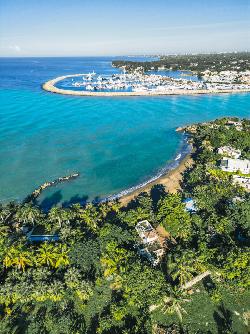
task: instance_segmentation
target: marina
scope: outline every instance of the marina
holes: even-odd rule
[[[219,82],[209,81],[210,82],[202,81],[190,80],[182,78],[174,78],[158,74],[148,74],[140,73],[140,70],[136,71],[133,73],[126,73],[124,69],[124,72],[120,74],[104,75],[97,75],[94,71],[86,74],[77,74],[61,76],[54,79],[50,80],[43,84],[43,89],[50,92],[68,95],[91,96],[128,96],[151,95],[183,95],[196,94],[219,93],[246,92],[250,91],[250,85],[248,81],[244,83],[238,83],[223,80]]]

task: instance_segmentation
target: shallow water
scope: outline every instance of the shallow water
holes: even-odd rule
[[[83,199],[91,200],[112,195],[144,182],[156,174],[176,157],[181,149],[182,135],[175,132],[175,127],[190,123],[208,120],[227,115],[231,116],[250,117],[250,94],[246,93],[235,94],[192,96],[118,97],[80,97],[52,94],[42,90],[41,85],[44,81],[60,75],[93,71],[106,74],[118,71],[110,67],[112,58],[24,58],[22,59],[1,59],[0,98],[1,102],[0,117],[0,201],[21,200],[43,182],[75,172],[80,172],[80,178],[45,191],[40,199],[44,206]]]

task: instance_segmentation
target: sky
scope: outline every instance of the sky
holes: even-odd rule
[[[0,56],[90,56],[164,54],[210,52],[246,51],[250,49],[250,0],[130,0],[0,0]]]

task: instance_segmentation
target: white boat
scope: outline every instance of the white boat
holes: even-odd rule
[[[89,85],[87,85],[86,88],[86,90],[94,90],[93,86]]]
[[[138,87],[134,87],[133,90],[135,92],[141,92],[148,91],[148,88],[143,86],[136,86]]]
[[[178,154],[176,158],[175,159],[175,160],[179,160],[181,156],[181,154]]]

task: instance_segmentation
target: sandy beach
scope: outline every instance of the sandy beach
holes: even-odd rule
[[[193,164],[193,161],[191,157],[191,154],[188,154],[180,163],[175,169],[171,170],[157,179],[138,189],[124,196],[119,199],[120,203],[124,206],[126,205],[141,193],[144,192],[149,192],[154,185],[158,184],[162,184],[168,192],[172,193],[176,193],[177,191],[181,189],[180,183],[182,179],[182,174],[186,169],[187,168]]]
[[[217,89],[209,90],[185,90],[183,89],[167,91],[150,91],[128,92],[117,91],[115,92],[102,92],[84,91],[68,90],[57,88],[55,84],[65,79],[79,76],[83,76],[85,74],[76,74],[70,75],[61,76],[46,82],[41,87],[46,91],[54,93],[66,95],[83,96],[109,97],[114,96],[144,96],[167,95],[189,95],[210,94],[233,93],[239,93],[250,92],[250,89],[230,90],[226,89],[222,90]]]

